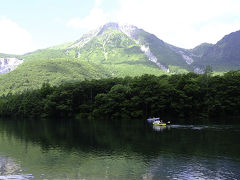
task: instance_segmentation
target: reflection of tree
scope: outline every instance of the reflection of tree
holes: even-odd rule
[[[50,120],[40,120],[6,121],[0,121],[0,132],[8,132],[8,136],[19,138],[28,145],[28,151],[31,147],[30,144],[33,143],[40,145],[43,150],[47,152],[50,149],[58,147],[66,151],[72,151],[73,149],[82,151],[89,152],[96,148],[100,152],[112,151],[122,153],[127,149],[128,153],[137,152],[145,156],[163,151],[169,153],[178,152],[182,153],[183,148],[186,153],[196,153],[206,151],[206,145],[209,146],[214,147],[210,153],[216,153],[220,154],[226,152],[234,154],[235,149],[239,149],[237,142],[233,144],[229,139],[231,139],[231,134],[224,134],[223,136],[221,131],[202,131],[198,133],[193,133],[189,130],[181,129],[165,129],[160,133],[153,131],[152,126],[147,125],[141,121],[131,121],[127,120],[117,121],[102,121],[98,120],[65,120],[60,121]],[[186,150],[186,142],[195,144],[194,146],[189,146]],[[222,146],[222,142],[230,145],[228,146]],[[239,139],[232,139],[232,141],[236,141]],[[206,143],[206,137],[208,137],[208,141]],[[193,142],[198,142],[197,145]]]
[[[185,126],[181,128],[172,125],[170,129],[167,128],[160,132],[153,131],[152,126],[145,124],[141,121],[129,121],[125,120],[119,121],[102,121],[98,120],[63,121],[43,120],[0,121],[0,150],[21,163],[21,168],[26,169],[33,174],[37,174],[41,168],[49,167],[51,171],[57,174],[62,174],[66,172],[68,179],[85,179],[82,177],[89,177],[87,179],[97,179],[96,174],[102,177],[106,176],[110,179],[140,179],[140,177],[148,179],[152,177],[152,171],[145,173],[146,164],[150,167],[160,167],[156,164],[150,162],[162,162],[157,158],[162,157],[164,162],[169,162],[175,158],[165,159],[163,158],[179,155],[184,157],[189,156],[203,156],[207,155],[217,157],[223,154],[227,157],[233,157],[240,158],[239,150],[240,152],[239,139],[239,131],[228,129],[226,131],[219,129],[193,129],[193,126]],[[4,169],[4,173],[11,172],[9,167],[18,167],[11,164],[11,160],[4,161],[0,158],[0,167]],[[4,138],[2,132],[7,132]],[[19,148],[13,149],[9,149],[15,146]],[[70,168],[63,168],[63,165]],[[186,164],[183,159],[182,164]],[[122,174],[124,178],[119,178]],[[54,178],[45,178],[49,180]],[[29,146],[25,147],[26,143]]]

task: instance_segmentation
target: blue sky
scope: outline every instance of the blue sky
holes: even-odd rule
[[[82,34],[103,24],[110,21],[114,21],[136,25],[136,26],[156,35],[161,39],[171,44],[186,48],[191,48],[203,42],[215,43],[219,40],[226,34],[240,29],[240,1],[238,0],[150,0],[52,0],[0,0],[0,53],[14,53],[21,54],[41,48],[44,48],[70,41],[80,38]]]

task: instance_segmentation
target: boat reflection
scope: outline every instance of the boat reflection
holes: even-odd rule
[[[153,125],[153,129],[154,131],[158,131],[161,132],[165,130],[170,129],[170,126],[159,126]]]

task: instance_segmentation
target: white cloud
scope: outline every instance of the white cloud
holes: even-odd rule
[[[34,49],[32,41],[32,37],[30,33],[18,25],[18,24],[11,20],[6,17],[1,17],[0,20],[0,53],[20,54],[22,54],[33,50]]]
[[[203,42],[217,43],[215,42],[221,39],[224,35],[240,29],[240,0],[203,0],[199,1],[193,0],[143,0],[120,0],[121,4],[120,10],[118,12],[118,21],[135,25],[146,30],[156,35],[163,40],[174,45],[186,48],[191,48]]]
[[[95,6],[95,7],[99,7],[103,2],[103,0],[95,0],[95,4],[94,2]]]
[[[101,8],[98,8],[96,7],[91,10],[89,15],[83,18],[75,17],[77,18],[72,18],[72,19],[68,21],[67,26],[70,27],[79,29],[82,28],[93,29],[109,21],[109,16],[106,12],[105,14]]]

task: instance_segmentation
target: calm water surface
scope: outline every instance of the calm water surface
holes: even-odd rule
[[[111,122],[111,123],[95,121],[71,121],[21,120],[0,120],[0,179],[100,179],[198,179],[240,179],[240,126],[225,126],[221,125],[213,126],[208,126],[172,125],[166,128],[155,128],[143,122]]]

